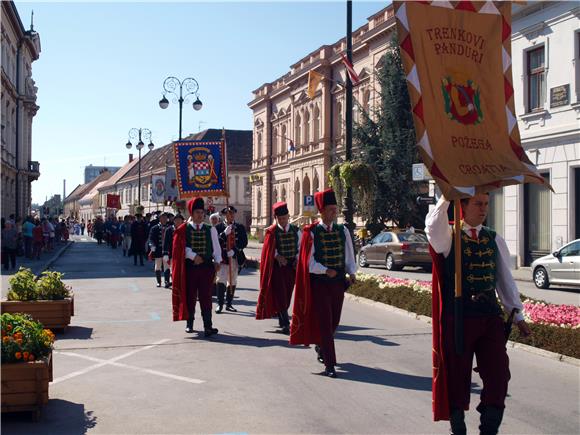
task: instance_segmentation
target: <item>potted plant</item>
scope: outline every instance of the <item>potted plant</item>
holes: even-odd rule
[[[74,313],[74,296],[69,287],[65,285],[62,279],[63,274],[55,271],[44,271],[38,279],[29,269],[22,268],[9,279],[10,290],[7,295],[7,301],[1,301],[2,313],[27,313],[46,327],[52,329],[65,329],[70,324],[70,320]]]
[[[23,314],[2,313],[1,318],[1,335],[2,339],[1,358],[1,375],[2,379],[1,400],[1,412],[32,411],[35,418],[39,417],[41,406],[48,402],[48,384],[52,379],[52,348],[54,340],[54,334],[48,329],[44,329],[42,324],[33,320],[31,316]]]

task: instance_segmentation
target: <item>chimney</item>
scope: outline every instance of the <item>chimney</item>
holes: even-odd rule
[[[133,161],[133,154],[131,153],[129,153],[129,163]]]

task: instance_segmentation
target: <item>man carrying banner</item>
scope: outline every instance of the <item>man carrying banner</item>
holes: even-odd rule
[[[165,288],[169,288],[170,277],[169,256],[169,252],[170,246],[168,242],[168,233],[172,233],[168,224],[168,218],[167,213],[162,213],[159,218],[159,223],[151,227],[149,236],[150,252],[150,256],[154,259],[155,265],[154,264],[157,286],[157,287],[161,287],[161,277],[163,272],[164,278]]]
[[[243,250],[248,244],[247,234],[245,228],[242,224],[235,222],[236,208],[232,206],[226,206],[221,212],[225,217],[225,222],[219,223],[215,228],[219,234],[219,238],[222,250],[222,266],[217,275],[218,305],[216,309],[216,313],[220,314],[223,310],[224,300],[226,305],[226,310],[232,312],[237,312],[232,304],[237,283],[239,269],[245,262],[245,257]]]
[[[348,229],[343,225],[334,223],[338,213],[337,201],[333,190],[329,189],[315,194],[315,203],[321,215],[321,220],[305,227],[301,240],[299,257],[297,267],[295,299],[291,325],[290,344],[316,345],[318,361],[325,365],[324,375],[334,378],[337,376],[335,370],[336,358],[334,342],[334,334],[339,324],[345,292],[349,285],[355,281],[356,265],[352,240]]]
[[[471,389],[471,373],[474,353],[477,359],[478,371],[483,383],[480,405],[476,408],[481,414],[480,430],[482,434],[497,434],[502,419],[510,376],[502,309],[496,298],[496,290],[504,308],[508,313],[516,308],[515,320],[521,335],[528,336],[531,332],[522,315],[523,308],[517,287],[510,271],[508,250],[505,240],[491,229],[483,226],[488,210],[489,194],[476,194],[473,198],[460,200],[464,217],[461,236],[462,267],[463,340],[464,352],[457,352],[454,339],[454,277],[455,273],[454,242],[447,212],[450,203],[442,197],[426,219],[426,233],[434,253],[433,284],[433,294],[438,294],[442,303],[440,320],[442,350],[436,347],[435,351],[443,353],[444,366],[439,369],[445,370],[442,378],[448,380],[440,388],[446,389],[449,404],[435,403],[435,406],[448,406],[452,434],[466,434],[464,411],[468,409]]]
[[[221,261],[221,251],[217,231],[209,225],[204,223],[205,209],[203,199],[198,197],[189,201],[187,205],[191,218],[185,225],[181,225],[175,230],[172,249],[173,301],[173,321],[186,320],[186,333],[192,333],[194,319],[196,300],[199,299],[204,326],[204,336],[208,337],[218,333],[218,329],[212,327],[212,303],[211,296],[215,274],[219,270]]]
[[[298,227],[289,223],[289,211],[285,202],[277,202],[273,207],[276,223],[266,229],[260,264],[260,292],[258,299],[256,314],[256,320],[268,319],[277,314],[279,318],[279,324],[284,334],[289,335],[290,331],[290,324],[288,313],[295,281],[296,271],[300,241],[300,231]]]

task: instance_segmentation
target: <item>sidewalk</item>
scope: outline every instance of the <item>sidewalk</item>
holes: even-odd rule
[[[532,273],[530,267],[523,267],[518,269],[512,269],[511,271],[512,275],[516,281],[521,281],[532,282]],[[248,242],[248,248],[255,250],[259,250],[261,251],[263,244],[252,240]],[[256,256],[250,255],[247,259],[256,260],[259,262],[259,258],[253,258]],[[384,273],[387,273],[386,269]]]
[[[40,275],[45,270],[51,267],[51,266],[74,242],[70,240],[65,243],[60,244],[52,251],[42,253],[40,260],[27,259],[23,256],[16,258],[16,269],[7,271],[2,268],[1,275],[1,280],[2,286],[1,291],[3,299],[5,297],[8,289],[8,280],[14,273],[18,271],[20,267],[30,268],[35,275]]]

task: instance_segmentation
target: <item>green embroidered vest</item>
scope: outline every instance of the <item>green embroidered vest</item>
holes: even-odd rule
[[[503,313],[496,296],[496,290],[498,250],[495,238],[497,233],[486,227],[482,227],[477,240],[472,239],[467,233],[461,231],[462,269],[462,295],[464,314],[466,316],[499,315]],[[448,313],[453,313],[455,282],[454,274],[455,268],[454,258],[455,246],[453,241],[450,253],[445,262],[446,287],[445,292],[445,308]]]
[[[284,232],[280,227],[276,226],[275,232],[276,242],[276,249],[278,252],[278,254],[288,259],[294,259],[297,254],[298,250],[298,228],[294,225],[290,224],[288,232]]]
[[[345,271],[345,241],[344,226],[339,224],[332,224],[332,231],[327,232],[322,225],[317,225],[312,231],[315,250],[314,257],[317,262],[328,268],[334,269],[338,271]]]
[[[213,254],[213,248],[211,234],[211,226],[204,223],[200,230],[196,230],[192,225],[188,224],[186,227],[186,246],[190,248],[197,254],[202,256],[205,262],[211,262]]]

